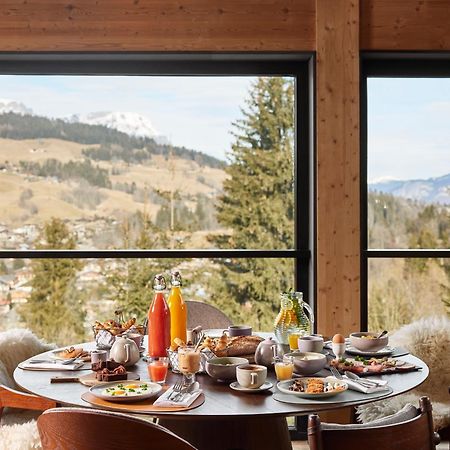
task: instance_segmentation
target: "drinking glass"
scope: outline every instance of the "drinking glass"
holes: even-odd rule
[[[276,360],[274,366],[277,380],[280,381],[292,379],[294,367],[293,359],[288,357],[284,357],[282,361],[281,359]]]
[[[288,334],[288,340],[289,346],[291,351],[299,349],[298,348],[298,339],[305,334],[300,331],[302,330],[294,330]]]
[[[186,346],[188,347],[180,347],[178,350],[178,364],[180,372],[183,374],[183,385],[192,385],[195,381],[195,375],[200,369],[200,360],[201,356],[199,352],[194,349],[194,347]]]
[[[149,359],[147,367],[149,375],[151,381],[160,384],[164,384],[167,376],[169,361],[169,357],[154,357]]]

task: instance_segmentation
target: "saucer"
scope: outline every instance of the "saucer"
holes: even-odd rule
[[[251,393],[253,393],[265,391],[272,388],[273,384],[269,382],[266,381],[263,385],[258,388],[247,388],[242,386],[236,381],[237,382],[233,382],[228,386],[234,390],[242,392]]]

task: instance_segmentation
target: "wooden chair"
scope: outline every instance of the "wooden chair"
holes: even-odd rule
[[[139,450],[196,450],[190,444],[163,427],[144,420],[118,413],[90,409],[74,408],[58,408],[45,411],[38,419],[38,427],[43,450],[97,450],[101,449],[120,450],[128,449]]]
[[[209,304],[196,301],[186,301],[188,311],[187,328],[193,328],[199,325],[201,325],[203,329],[212,329],[216,328],[221,329],[226,329],[232,322],[224,313],[217,308]]]
[[[415,417],[405,420],[400,419],[401,415],[400,413],[369,423],[354,425],[321,424],[318,415],[310,415],[308,423],[308,442],[311,450],[329,450],[354,448],[357,444],[366,450],[434,450],[439,442],[439,436],[433,432],[432,407],[428,397],[420,397],[420,409],[414,408]],[[399,419],[395,419],[396,415]]]

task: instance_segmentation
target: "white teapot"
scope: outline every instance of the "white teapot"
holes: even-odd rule
[[[130,339],[125,336],[117,337],[116,336],[116,340],[111,348],[110,353],[110,358],[116,362],[121,364],[125,366],[130,366],[135,364],[139,361],[140,357],[139,349],[134,341]]]

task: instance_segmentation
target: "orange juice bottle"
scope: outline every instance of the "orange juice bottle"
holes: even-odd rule
[[[185,342],[187,338],[186,334],[187,322],[187,306],[182,299],[181,290],[182,281],[180,273],[177,270],[171,273],[171,283],[172,287],[168,299],[168,305],[170,310],[171,324],[171,348],[176,350],[177,346],[174,341],[176,337]]]

